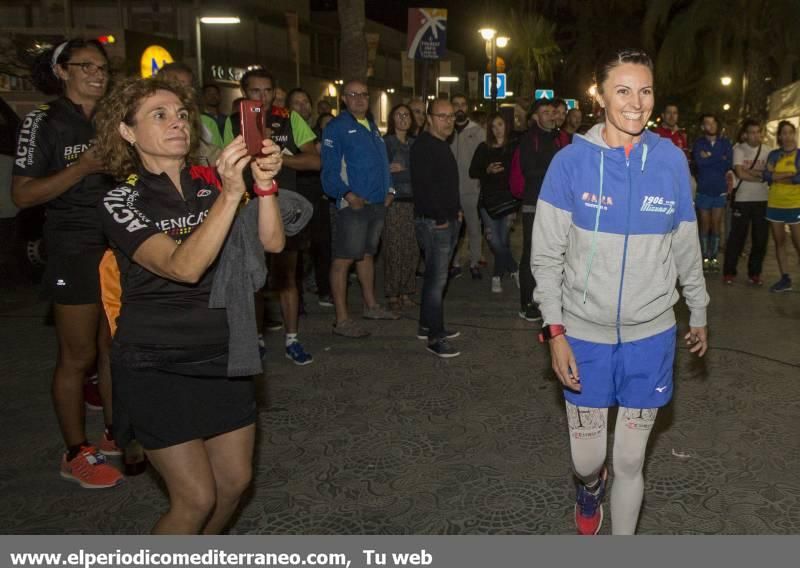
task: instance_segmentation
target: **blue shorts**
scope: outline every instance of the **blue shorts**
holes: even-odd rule
[[[701,193],[697,193],[695,199],[695,207],[698,209],[705,210],[725,208],[727,199],[727,194],[717,195],[710,195]]]
[[[775,222],[780,222],[788,224],[796,224],[800,223],[800,208],[783,208],[767,207],[766,219]]]
[[[677,327],[641,340],[615,344],[602,344],[567,337],[576,359],[582,389],[580,393],[564,389],[564,394],[567,401],[577,406],[600,408],[619,406],[631,408],[658,408],[670,403],[673,391],[673,369],[676,346]]]
[[[361,260],[366,255],[374,256],[378,251],[383,230],[386,210],[383,203],[378,204],[367,204],[360,209],[348,207],[337,210],[333,219],[332,232],[332,254],[334,258]]]

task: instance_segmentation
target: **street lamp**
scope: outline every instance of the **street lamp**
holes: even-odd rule
[[[486,43],[486,51],[491,61],[491,112],[494,113],[497,109],[497,59],[496,48],[503,48],[508,45],[510,38],[506,36],[497,36],[497,31],[492,28],[481,28],[478,32]]]
[[[436,98],[440,97],[439,96],[439,82],[448,83],[455,83],[460,81],[459,77],[453,76],[439,76],[436,81]]]
[[[729,76],[722,76],[720,79],[721,84],[726,87],[730,86],[732,83],[732,78]]]
[[[723,110],[726,111],[730,110],[731,106],[729,103],[725,103],[723,106]]]
[[[216,25],[228,25],[239,24],[241,20],[239,17],[232,16],[220,17],[211,17],[207,16],[203,17],[195,17],[196,47],[196,52],[198,71],[198,83],[201,88],[203,84],[202,45],[201,24]]]

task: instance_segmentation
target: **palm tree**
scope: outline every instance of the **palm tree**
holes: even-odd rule
[[[532,100],[535,85],[544,81],[552,81],[555,68],[559,63],[561,51],[555,39],[555,24],[549,21],[539,14],[531,11],[521,13],[511,9],[511,45],[513,49],[511,60],[512,70],[510,79],[514,92],[518,93],[518,98],[523,107],[529,105]]]
[[[651,47],[660,43],[656,60],[657,82],[671,86],[682,85],[684,90],[695,89],[699,86],[717,81],[721,71],[731,69],[742,79],[740,114],[763,118],[766,114],[766,103],[769,92],[791,79],[791,67],[800,55],[800,49],[793,34],[795,22],[800,21],[800,3],[795,0],[652,0],[649,5],[643,27],[643,36]]]
[[[341,36],[340,43],[340,71],[343,78],[348,79],[357,79],[366,80],[367,70],[367,47],[365,33],[365,5],[364,0],[338,0],[338,12]]]

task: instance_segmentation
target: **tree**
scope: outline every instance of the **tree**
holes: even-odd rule
[[[790,81],[792,65],[800,58],[800,49],[794,36],[794,23],[800,20],[800,3],[795,0],[652,0],[648,7],[643,28],[643,36],[651,48],[659,45],[656,60],[657,82],[685,91],[718,82],[722,73],[733,75],[741,86],[740,116],[766,117],[766,102],[770,91]]]
[[[512,68],[510,79],[512,87],[523,107],[527,106],[532,102],[534,89],[538,81],[552,81],[555,68],[559,63],[561,51],[555,39],[555,25],[540,14],[526,10],[523,14],[511,9],[511,45],[513,49],[511,58]]]
[[[364,29],[366,20],[364,0],[338,0],[338,12],[341,36],[340,43],[340,71],[344,79],[355,79],[366,80],[367,70],[367,47]]]

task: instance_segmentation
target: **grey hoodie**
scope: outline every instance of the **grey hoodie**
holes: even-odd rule
[[[532,272],[538,284],[533,295],[547,324],[564,324],[571,337],[601,343],[614,343],[642,339],[665,331],[676,324],[672,306],[680,299],[675,282],[680,281],[691,314],[690,325],[696,327],[706,326],[706,307],[709,301],[704,278],[687,162],[683,153],[668,140],[646,131],[627,156],[624,148],[610,148],[602,139],[603,125],[595,125],[586,136],[576,135],[572,144],[557,153],[546,174],[537,206],[532,238]]]

